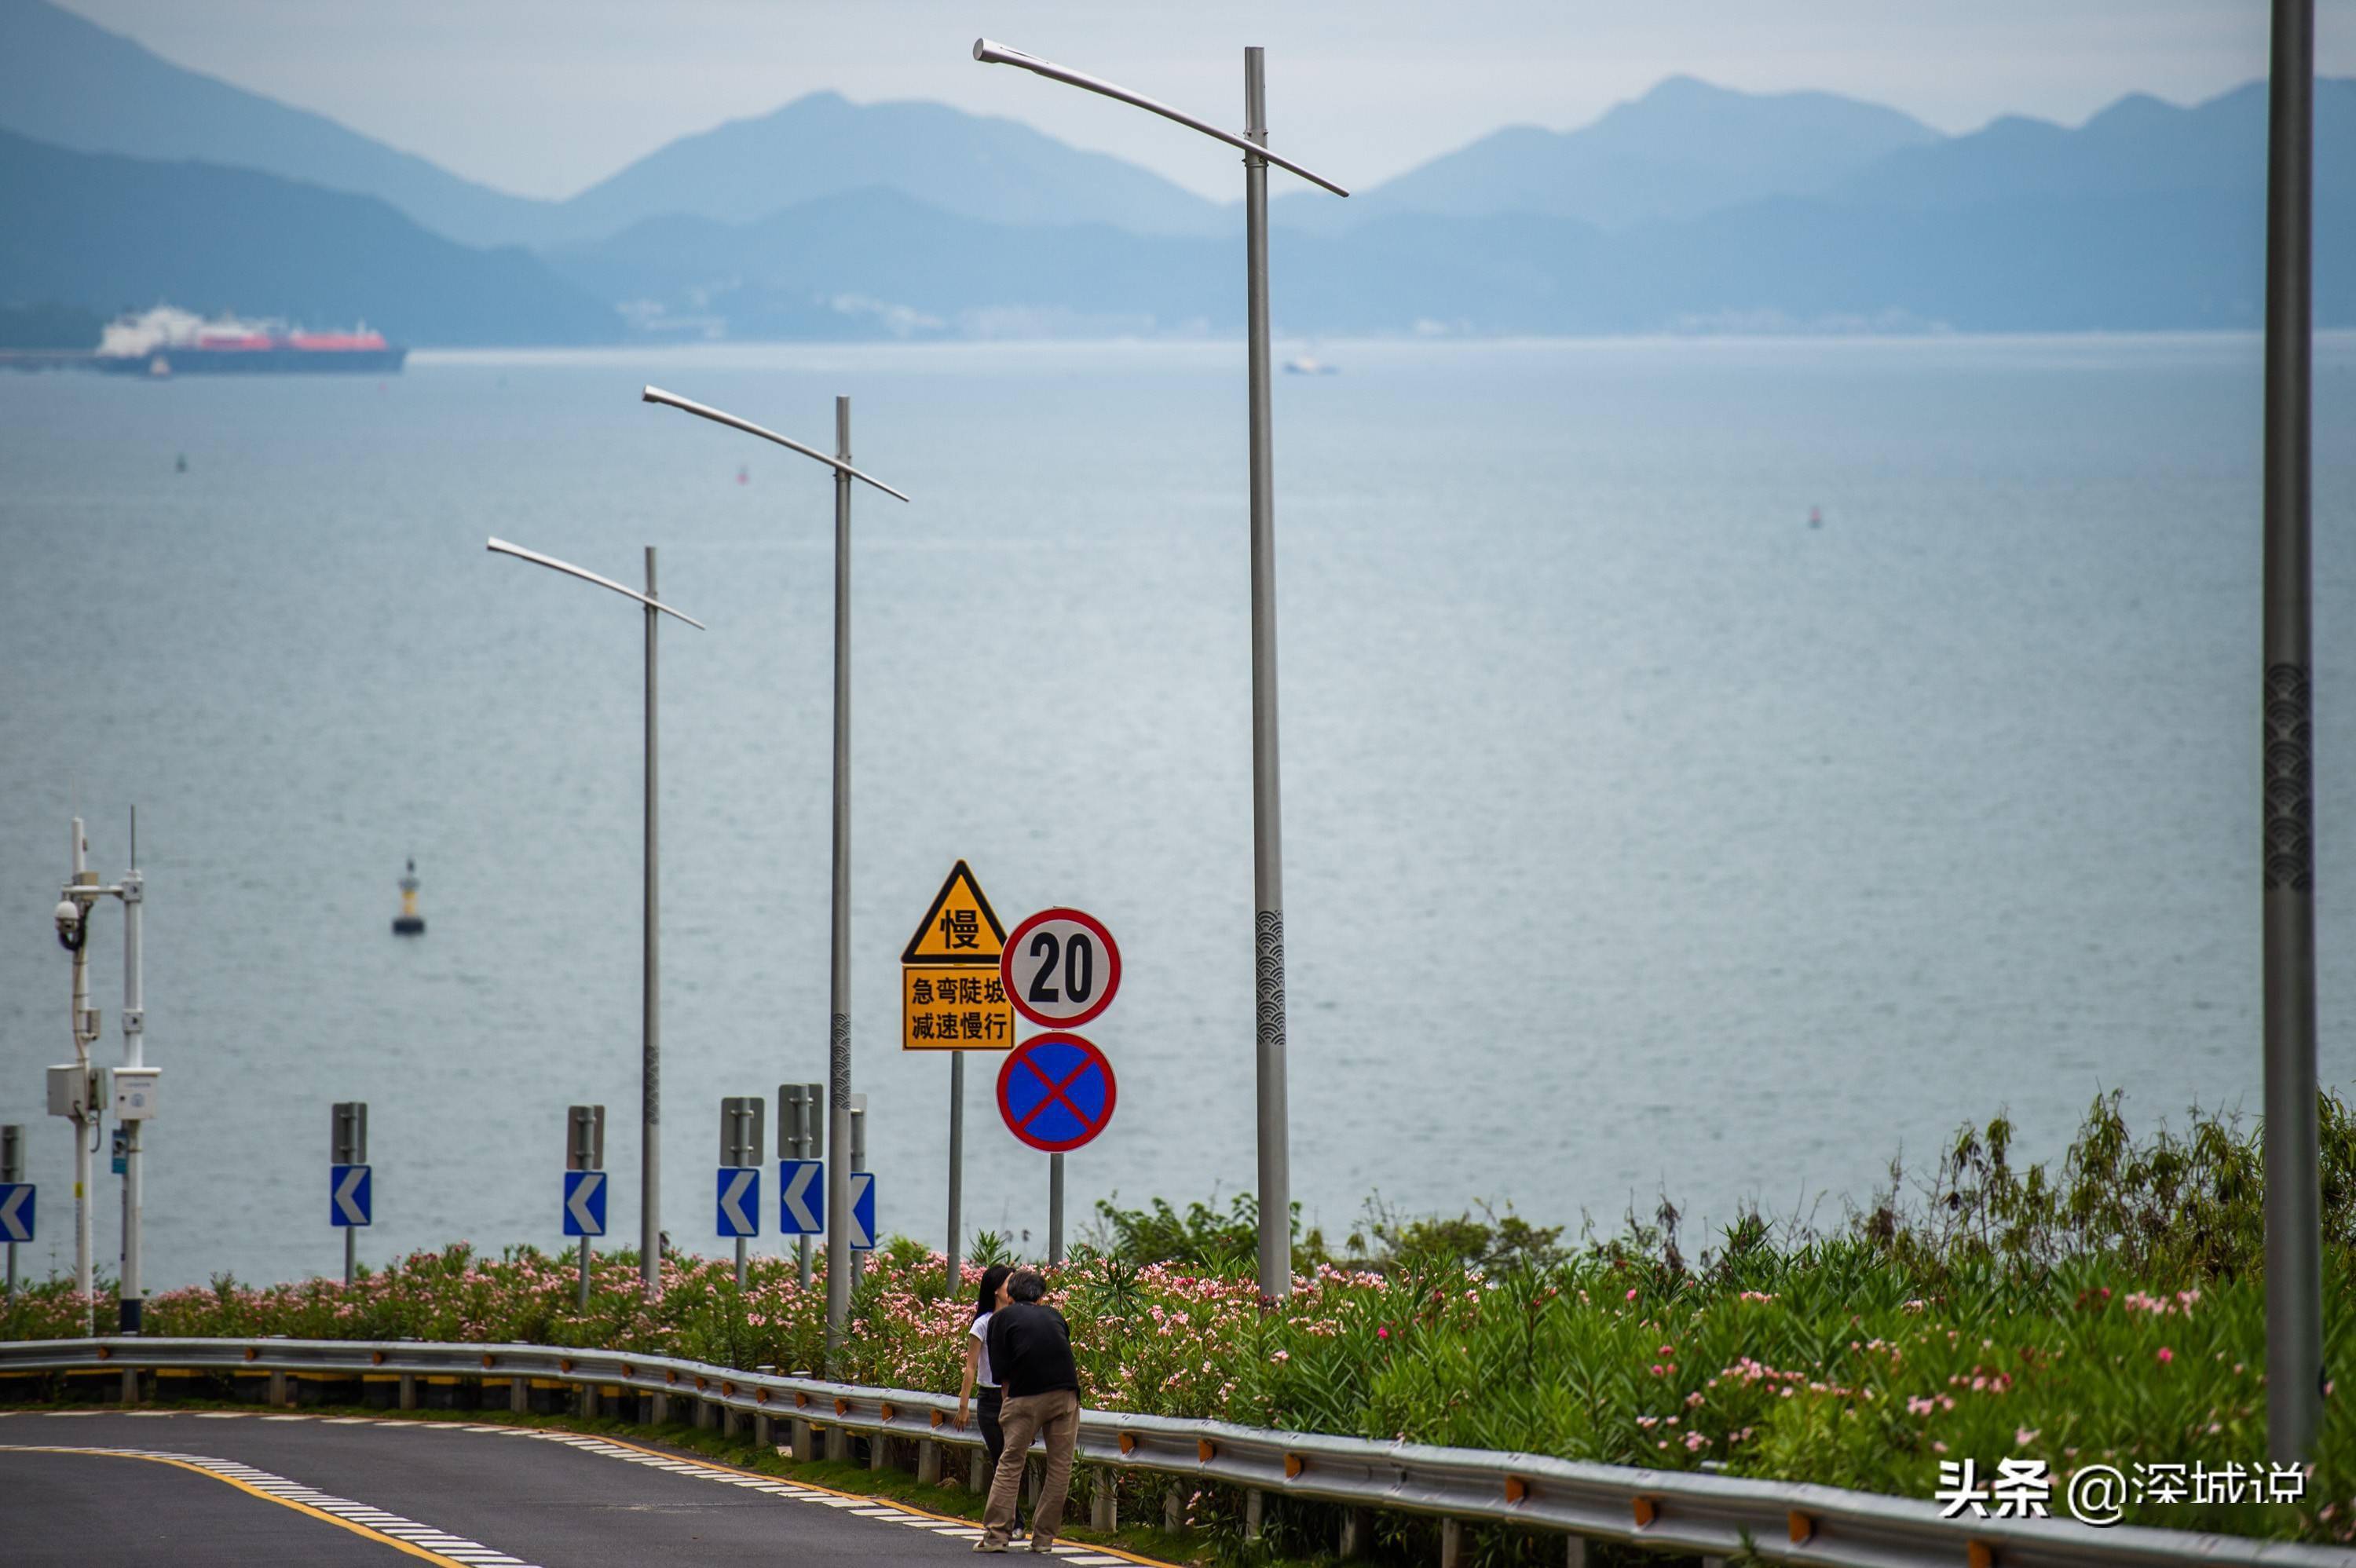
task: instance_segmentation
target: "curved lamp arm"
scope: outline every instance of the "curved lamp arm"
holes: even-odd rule
[[[839,458],[732,415],[650,385],[642,389],[642,401],[674,407],[713,421],[766,440],[816,460],[905,502],[911,498]]]
[[[703,624],[668,605],[618,582],[557,559],[519,547],[496,538],[487,539],[487,549],[491,552],[503,553],[593,582],[636,601],[651,609],[675,617],[698,629],[707,629]]]
[[[1338,196],[1346,197],[1350,193],[1338,185],[1237,133],[1231,133],[1112,83],[1003,46],[987,38],[978,38],[973,47],[973,59],[983,63],[1007,64],[1146,110],[1286,169]]]

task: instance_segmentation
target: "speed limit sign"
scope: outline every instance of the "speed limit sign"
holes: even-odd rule
[[[1025,919],[1009,934],[1000,958],[1001,976],[1007,997],[1026,1019],[1051,1029],[1066,1029],[1088,1022],[1106,1009],[1118,989],[1122,970],[1118,948],[1105,924],[1087,913],[1069,908],[1050,908]]]

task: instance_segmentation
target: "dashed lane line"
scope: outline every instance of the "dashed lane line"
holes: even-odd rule
[[[534,1568],[516,1557],[408,1519],[328,1494],[251,1466],[209,1456],[160,1450],[0,1444],[0,1452],[48,1453],[140,1460],[188,1470],[444,1568]]]

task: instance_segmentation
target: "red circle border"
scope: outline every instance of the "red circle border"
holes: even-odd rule
[[[1042,1152],[1061,1153],[1078,1148],[1094,1140],[1108,1125],[1118,1104],[1118,1078],[1103,1051],[1085,1038],[1066,1030],[1052,1030],[1033,1036],[1009,1051],[1001,1065],[995,1092],[1002,1123],[1018,1140]],[[1008,1115],[1006,1093],[1008,1078],[1029,1048],[1047,1040],[1062,1040],[1080,1047],[1102,1072],[1107,1084],[1103,1115],[1093,1128],[1076,1140],[1057,1141],[1041,1139],[1015,1126]]]
[[[1002,947],[1000,964],[1001,984],[1011,1003],[1023,1018],[1045,1029],[1061,1031],[1077,1028],[1099,1018],[1117,995],[1123,971],[1119,945],[1102,921],[1079,910],[1060,906],[1043,910],[1023,920],[1008,935]],[[1023,938],[1041,923],[1056,919],[1069,920],[1087,927],[1097,939],[1108,960],[1106,987],[1096,1003],[1085,1011],[1063,1019],[1034,1013],[1020,996],[1012,967]]]

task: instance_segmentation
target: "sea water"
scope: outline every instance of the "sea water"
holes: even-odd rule
[[[884,1229],[943,1240],[948,1061],[901,1051],[897,957],[954,860],[969,860],[1004,923],[1057,903],[1098,914],[1121,944],[1120,995],[1087,1029],[1119,1073],[1111,1128],[1067,1160],[1075,1235],[1096,1200],[1226,1198],[1254,1184],[1254,930],[1245,394],[1237,344],[722,348],[417,356],[396,379],[0,377],[0,1116],[27,1125],[42,1228],[27,1269],[71,1267],[70,1131],[44,1115],[42,1068],[70,1057],[69,966],[49,923],[78,812],[102,877],[122,871],[134,803],[146,901],[147,1061],[164,1069],[145,1168],[149,1286],[330,1272],[328,1104],[369,1102],[376,1261],[444,1242],[558,1243],[565,1105],[605,1104],[613,1245],[637,1233],[643,613],[626,600],[484,549],[493,534],[635,584],[657,544],[661,594],[710,629],[664,623],[660,645],[664,1224],[677,1245],[712,1252],[718,1099],[827,1077],[833,485],[807,459],[637,399],[648,380],[828,446],[838,392],[852,396],[854,458],[914,501],[857,490],[852,530],[852,1040]],[[2094,1094],[2122,1089],[2132,1122],[2259,1104],[2260,345],[2207,337],[1319,345],[1340,375],[1278,378],[1275,459],[1292,1187],[1308,1221],[1346,1234],[1370,1194],[1409,1212],[1493,1203],[1576,1230],[1674,1200],[1704,1231],[1748,1201],[1829,1225],[1968,1120],[2009,1112],[2023,1157],[2055,1156]],[[2314,507],[2321,1078],[2347,1085],[2356,977],[2340,891],[2356,886],[2356,340],[2318,348]],[[969,1071],[966,1221],[1044,1249],[1047,1162],[1000,1128],[986,1053]],[[120,1060],[121,913],[91,922],[100,1062]],[[417,858],[427,935],[390,934],[407,858]],[[120,1191],[98,1154],[101,1266],[116,1255]]]

